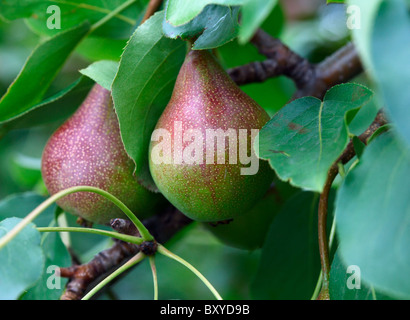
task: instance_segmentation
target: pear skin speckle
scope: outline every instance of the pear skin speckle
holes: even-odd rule
[[[207,129],[222,130],[234,129],[237,134],[240,129],[246,129],[248,135],[247,154],[251,155],[251,129],[261,129],[270,118],[266,112],[234,83],[211,54],[204,50],[189,51],[176,81],[172,97],[156,125],[156,129],[165,129],[170,133],[172,155],[175,151],[175,121],[181,122],[182,134],[191,129],[198,129],[205,138]],[[253,175],[241,175],[241,168],[246,167],[238,160],[236,164],[229,163],[229,144],[225,143],[225,162],[220,164],[203,162],[199,163],[157,163],[150,158],[150,169],[156,185],[166,198],[183,213],[192,219],[199,221],[218,221],[233,218],[246,212],[263,196],[273,180],[274,174],[267,161],[259,160],[259,171]],[[151,141],[150,152],[159,142]],[[183,141],[181,146],[185,148],[191,142]],[[202,152],[205,158],[206,148],[204,143]]]
[[[126,204],[130,210],[140,218],[146,217],[153,214],[163,199],[162,195],[152,193],[141,186],[133,175],[134,164],[125,151],[120,135],[118,120],[113,107],[111,95],[109,91],[96,83],[85,100],[75,113],[50,137],[43,152],[42,161],[42,175],[46,186],[50,194],[54,194],[66,188],[83,185],[97,187],[109,192]],[[111,218],[126,218],[125,214],[108,200],[99,195],[88,192],[78,192],[64,197],[57,202],[61,209],[92,222],[102,224],[108,224]]]

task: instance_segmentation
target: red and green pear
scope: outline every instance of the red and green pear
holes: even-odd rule
[[[170,101],[161,116],[151,137],[150,152],[150,170],[157,187],[168,200],[185,215],[196,221],[219,221],[234,218],[245,213],[263,197],[272,182],[274,175],[268,163],[257,158],[253,150],[257,133],[270,118],[265,110],[239,88],[231,79],[211,53],[205,50],[194,50],[188,52],[178,75]],[[220,142],[216,136],[221,133],[225,134]]]
[[[95,84],[82,104],[72,116],[51,136],[44,149],[42,159],[42,176],[48,191],[52,195],[66,188],[77,186],[92,186],[105,190],[120,199],[139,218],[144,218],[154,213],[165,200],[160,194],[154,194],[139,184],[133,173],[135,167],[134,163],[126,152],[121,139],[118,120],[114,109],[110,91],[97,84]],[[111,202],[100,195],[89,192],[78,192],[66,196],[57,201],[58,205],[64,210],[74,215],[81,217],[87,221],[102,224],[108,224],[112,218],[126,218],[125,214]]]

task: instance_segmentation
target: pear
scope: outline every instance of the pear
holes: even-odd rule
[[[282,181],[277,178],[275,178],[273,183],[263,198],[258,201],[251,209],[241,216],[225,222],[202,223],[202,225],[224,244],[240,249],[247,250],[254,250],[262,248],[271,225],[288,199],[296,193],[299,189],[293,187],[288,183]]]
[[[269,228],[272,221],[278,212],[279,205],[275,194],[268,191],[267,195],[260,200],[248,211],[244,214],[234,219],[222,223],[218,222],[204,223],[205,228],[211,232],[216,238],[226,245],[240,249],[249,250],[257,249],[262,247]]]
[[[133,174],[135,164],[125,151],[120,135],[118,120],[114,110],[110,91],[97,84],[95,84],[82,104],[72,116],[49,138],[42,155],[42,176],[46,187],[51,195],[70,187],[83,185],[97,187],[111,193],[122,201],[139,218],[144,218],[154,213],[165,200],[160,194],[155,194],[140,185]],[[112,218],[127,218],[123,212],[110,201],[99,195],[89,192],[78,192],[63,197],[56,203],[65,211],[91,222],[99,224],[108,224]]]
[[[160,118],[151,136],[149,164],[151,174],[159,190],[174,206],[191,219],[198,221],[219,221],[234,218],[247,212],[257,201],[263,197],[272,182],[274,175],[268,163],[257,158],[254,151],[256,134],[270,118],[264,110],[235,84],[210,52],[203,50],[193,50],[188,52],[178,75],[171,98]]]

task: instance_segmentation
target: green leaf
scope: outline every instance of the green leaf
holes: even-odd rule
[[[366,0],[346,0],[347,8],[351,8],[347,16],[348,22],[350,21],[356,23],[356,27],[351,30],[352,36],[356,47],[360,55],[362,61],[368,71],[371,72],[373,71],[371,58],[370,54],[371,36],[377,11],[380,5],[383,0],[374,0],[370,1]]]
[[[315,193],[302,191],[290,198],[272,222],[263,247],[259,267],[251,287],[251,294],[254,299],[278,299],[282,300],[293,299],[310,299],[314,291],[320,270],[320,260],[318,246],[317,223],[317,208],[319,196]]]
[[[410,151],[404,148],[392,133],[384,133],[376,138],[365,150],[358,165],[347,176],[337,195],[336,210],[337,231],[340,253],[346,265],[356,265],[360,267],[362,279],[382,292],[394,297],[408,299],[410,295],[410,278],[402,275],[410,274],[410,255],[407,249],[410,238],[410,226],[409,222],[410,210],[410,199],[408,193],[410,189]]]
[[[252,1],[247,1],[243,4],[242,9],[241,25],[238,37],[239,42],[243,44],[244,43],[248,42],[258,28],[268,16],[273,9],[276,4],[277,4],[277,0],[250,0]]]
[[[359,159],[360,159],[366,146],[357,136],[354,136],[352,139],[352,141],[354,148],[356,154]]]
[[[176,0],[169,0],[167,4],[166,15],[164,22],[164,33],[171,38],[182,37],[183,39],[199,35],[198,39],[194,43],[193,49],[208,49],[220,46],[230,41],[239,35],[239,41],[242,45],[249,40],[257,29],[269,15],[276,4],[278,0],[206,0],[198,1]],[[238,10],[240,6],[242,11],[241,26],[238,25]]]
[[[15,152],[12,157],[8,160],[10,164],[10,172],[13,176],[16,183],[22,188],[29,189],[34,189],[42,182],[41,171],[41,159],[42,158],[28,155],[21,152]]]
[[[40,102],[53,80],[60,70],[68,57],[77,45],[89,30],[89,23],[84,24],[64,32],[60,33],[44,42],[39,45],[31,54],[19,74],[0,101],[0,122],[8,120],[28,111]]]
[[[350,133],[357,136],[363,133],[371,124],[374,120],[380,108],[378,104],[375,99],[371,99],[371,101],[363,106],[357,113],[348,125],[349,134]]]
[[[87,76],[106,89],[111,91],[111,87],[114,79],[117,72],[119,63],[115,61],[103,60],[90,64],[87,68],[79,70],[82,74]]]
[[[6,130],[28,128],[59,120],[63,120],[70,116],[77,109],[88,93],[94,83],[95,82],[86,77],[81,77],[69,86],[47,99],[35,105],[25,112],[6,121],[0,122],[0,129]]]
[[[378,128],[370,137],[367,141],[367,144],[369,144],[378,136],[382,133],[387,131],[392,128],[391,124],[388,123]]]
[[[329,168],[342,152],[346,146],[349,140],[346,122],[346,113],[356,111],[372,97],[372,92],[363,86],[354,84],[342,84],[334,87],[327,92],[323,101],[312,97],[306,97],[293,101],[281,109],[259,132],[259,157],[269,160],[270,164],[282,180],[289,180],[293,185],[310,190],[321,192],[323,188]]]
[[[143,183],[149,180],[148,163],[148,148],[152,133],[159,118],[170,99],[175,81],[185,56],[186,47],[184,41],[167,39],[162,33],[163,12],[159,12],[149,19],[137,29],[129,41],[122,56],[117,74],[112,86],[112,95],[119,120],[121,133],[125,148],[136,164],[136,173]],[[147,182],[149,186],[152,182]]]
[[[406,3],[402,0],[390,0],[381,2],[375,22],[371,40],[371,57],[373,64],[373,72],[375,79],[379,86],[387,114],[394,124],[398,132],[410,147],[410,111],[408,105],[410,98],[410,92],[407,87],[410,82],[410,67],[407,62],[410,55],[410,18],[407,11]]]
[[[410,45],[408,45],[410,21],[407,13],[407,9],[409,5],[409,1],[397,0],[390,1],[382,0],[376,0],[372,1],[362,0],[349,0],[348,5],[353,8],[352,13],[352,19],[356,15],[360,21],[360,27],[352,29],[352,36],[360,54],[361,58],[369,73],[378,85],[381,96],[383,101],[380,101],[380,105],[385,107],[388,114],[392,121],[396,126],[399,133],[409,145],[410,143],[410,130],[408,124],[410,118],[410,114],[406,106],[406,102],[409,98],[409,93],[405,86],[409,79],[409,72],[405,62],[410,52]]]
[[[34,284],[40,278],[44,265],[44,255],[40,246],[40,233],[35,229],[35,225],[31,223],[27,226],[12,240],[4,247],[0,251],[0,300],[6,300],[17,299],[22,292]],[[18,218],[8,218],[0,222],[0,238],[9,232],[16,225],[22,220]]]
[[[71,265],[71,258],[67,249],[62,242],[59,233],[42,233],[40,242],[45,258],[44,268],[40,277],[32,287],[23,294],[22,299],[39,300],[57,300],[61,295],[65,285],[66,279],[55,278],[56,282],[52,282],[53,278],[53,266],[60,266],[62,267]],[[0,203],[0,220],[5,219],[12,216],[22,218],[43,202],[46,198],[31,192],[25,192],[27,193],[15,194],[3,199]],[[34,221],[37,227],[46,227],[55,224],[55,214],[56,206],[52,205],[39,215]],[[49,283],[59,285],[60,287],[51,287]]]
[[[65,278],[60,278],[57,267],[69,267],[71,264],[71,257],[67,249],[63,243],[60,236],[57,232],[50,232],[42,235],[42,240],[41,245],[46,258],[45,265],[41,278],[37,281],[35,285],[28,290],[22,297],[23,300],[58,300],[64,292],[67,279]]]
[[[166,15],[166,21],[175,26],[180,26],[185,24],[189,22],[202,12],[204,8],[208,5],[235,6],[240,5],[249,0],[198,0],[194,1],[190,0],[168,0],[167,4]]]
[[[0,1],[0,12],[3,17],[10,20],[21,18],[27,18],[27,22],[31,29],[42,35],[51,36],[87,21],[91,24],[97,22],[116,8],[125,2],[122,0],[112,0],[108,1],[102,0],[73,0],[69,1],[53,0],[22,0],[17,3],[14,1]],[[141,18],[145,10],[145,5],[146,1],[136,1],[96,31],[93,35],[98,35],[113,38],[127,38]],[[57,6],[60,11],[60,24],[61,28],[51,28],[46,24],[49,22],[55,23],[56,12],[53,6]]]
[[[337,250],[333,259],[330,272],[329,291],[331,300],[390,300],[391,298],[379,292],[376,292],[372,287],[365,284],[361,279],[361,274],[359,269],[354,266],[350,269],[345,265],[340,256],[339,252]]]
[[[193,45],[192,48],[196,50],[216,48],[228,42],[235,38],[238,32],[238,18],[239,8],[237,7],[232,8],[224,6],[211,5],[204,8],[204,10],[196,17],[186,24],[177,27],[173,26],[164,19],[163,26],[164,33],[167,37],[175,39],[179,37],[183,39],[189,39],[198,36]]]

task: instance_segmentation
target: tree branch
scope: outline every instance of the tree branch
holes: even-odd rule
[[[296,93],[293,98],[299,98],[305,96],[314,96],[322,99],[326,91],[335,85],[346,82],[358,75],[363,71],[363,68],[357,51],[355,47],[352,43],[348,43],[343,47],[324,60],[320,63],[314,66],[314,77],[307,82],[305,86],[299,89]]]
[[[67,268],[60,268],[61,276],[70,278],[65,291],[60,300],[78,300],[82,298],[96,280],[110,273],[125,262],[134,255],[139,252],[139,246],[121,241],[116,240],[112,247],[97,254],[92,260],[85,264],[72,266]],[[159,243],[164,243],[169,240],[172,236],[192,221],[173,207],[171,206],[163,213],[144,220],[144,224]],[[120,219],[113,219],[111,223],[112,228],[119,232],[131,235],[138,236],[138,231],[131,221]]]
[[[272,37],[267,33],[259,28],[251,40],[251,41],[262,55],[266,56],[268,59],[262,62],[256,62],[228,70],[228,73],[238,85],[254,82],[262,82],[269,78],[284,75],[294,80],[297,88],[303,88],[309,80],[313,77],[314,67],[308,61],[297,54],[285,45],[278,39]]]
[[[359,74],[363,71],[362,66],[357,51],[352,43],[349,43],[318,64],[312,64],[306,59],[297,54],[279,40],[272,37],[267,33],[260,29],[255,34],[251,41],[258,49],[259,53],[265,55],[268,59],[261,62],[256,62],[226,70],[232,79],[239,85],[257,82],[262,82],[270,78],[282,75],[286,76],[292,79],[297,87],[297,91],[293,97],[293,99],[299,98],[305,96],[314,96],[318,98],[322,98],[326,91],[333,86],[347,81]]]

